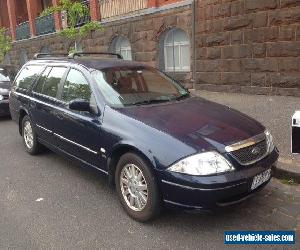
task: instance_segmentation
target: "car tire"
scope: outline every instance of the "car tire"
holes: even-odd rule
[[[27,115],[23,118],[22,123],[22,134],[24,145],[25,145],[25,149],[29,154],[34,155],[38,154],[39,153],[41,148],[41,144],[38,142],[36,133],[34,130],[33,124],[31,121],[29,116]]]
[[[125,153],[120,159],[117,165],[116,170],[115,178],[116,188],[122,205],[126,212],[134,219],[140,222],[145,222],[153,219],[159,215],[161,211],[162,207],[161,197],[157,182],[151,167],[143,158],[138,155],[134,153]]]

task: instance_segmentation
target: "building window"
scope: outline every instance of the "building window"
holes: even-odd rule
[[[48,54],[52,53],[51,52],[48,46],[43,46],[40,51],[40,53]]]
[[[112,43],[112,50],[114,53],[118,53],[118,54],[122,55],[125,60],[132,60],[132,54],[131,47],[130,43],[128,39],[122,36],[115,37]]]
[[[165,35],[163,43],[164,63],[164,68],[166,72],[183,72],[190,71],[190,44],[189,39],[187,35],[183,30],[176,28],[169,30]]]
[[[22,66],[28,61],[28,57],[27,53],[25,49],[21,49],[20,56],[20,65]]]

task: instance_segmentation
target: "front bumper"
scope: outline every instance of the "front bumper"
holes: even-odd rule
[[[9,101],[7,100],[4,100],[0,101],[0,116],[6,116],[10,114],[9,107]]]
[[[167,171],[159,171],[160,186],[164,201],[167,206],[185,209],[202,210],[209,210],[220,207],[229,205],[240,202],[251,196],[265,186],[270,180],[269,180],[254,190],[251,190],[252,181],[255,176],[271,168],[275,163],[279,156],[276,149],[272,153],[262,160],[251,166],[240,168],[235,171],[222,174],[215,176],[193,176]]]

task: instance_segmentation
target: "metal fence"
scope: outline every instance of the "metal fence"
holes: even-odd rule
[[[31,35],[30,34],[29,22],[27,21],[22,23],[18,25],[17,24],[16,31],[16,38],[17,40],[21,40],[30,38]]]
[[[36,31],[37,35],[42,35],[52,33],[56,32],[55,31],[55,25],[54,16],[52,15],[47,15],[49,16],[39,17],[38,17],[35,19],[36,23]]]

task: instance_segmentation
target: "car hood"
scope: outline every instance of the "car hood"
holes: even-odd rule
[[[198,151],[205,150],[216,149],[220,151],[224,151],[225,146],[247,139],[263,132],[265,128],[260,123],[249,117],[231,108],[197,97],[192,97],[181,101],[167,103],[156,105],[148,105],[122,108],[118,110],[120,112],[151,127],[163,132],[182,142]],[[159,141],[159,138],[154,139]]]

